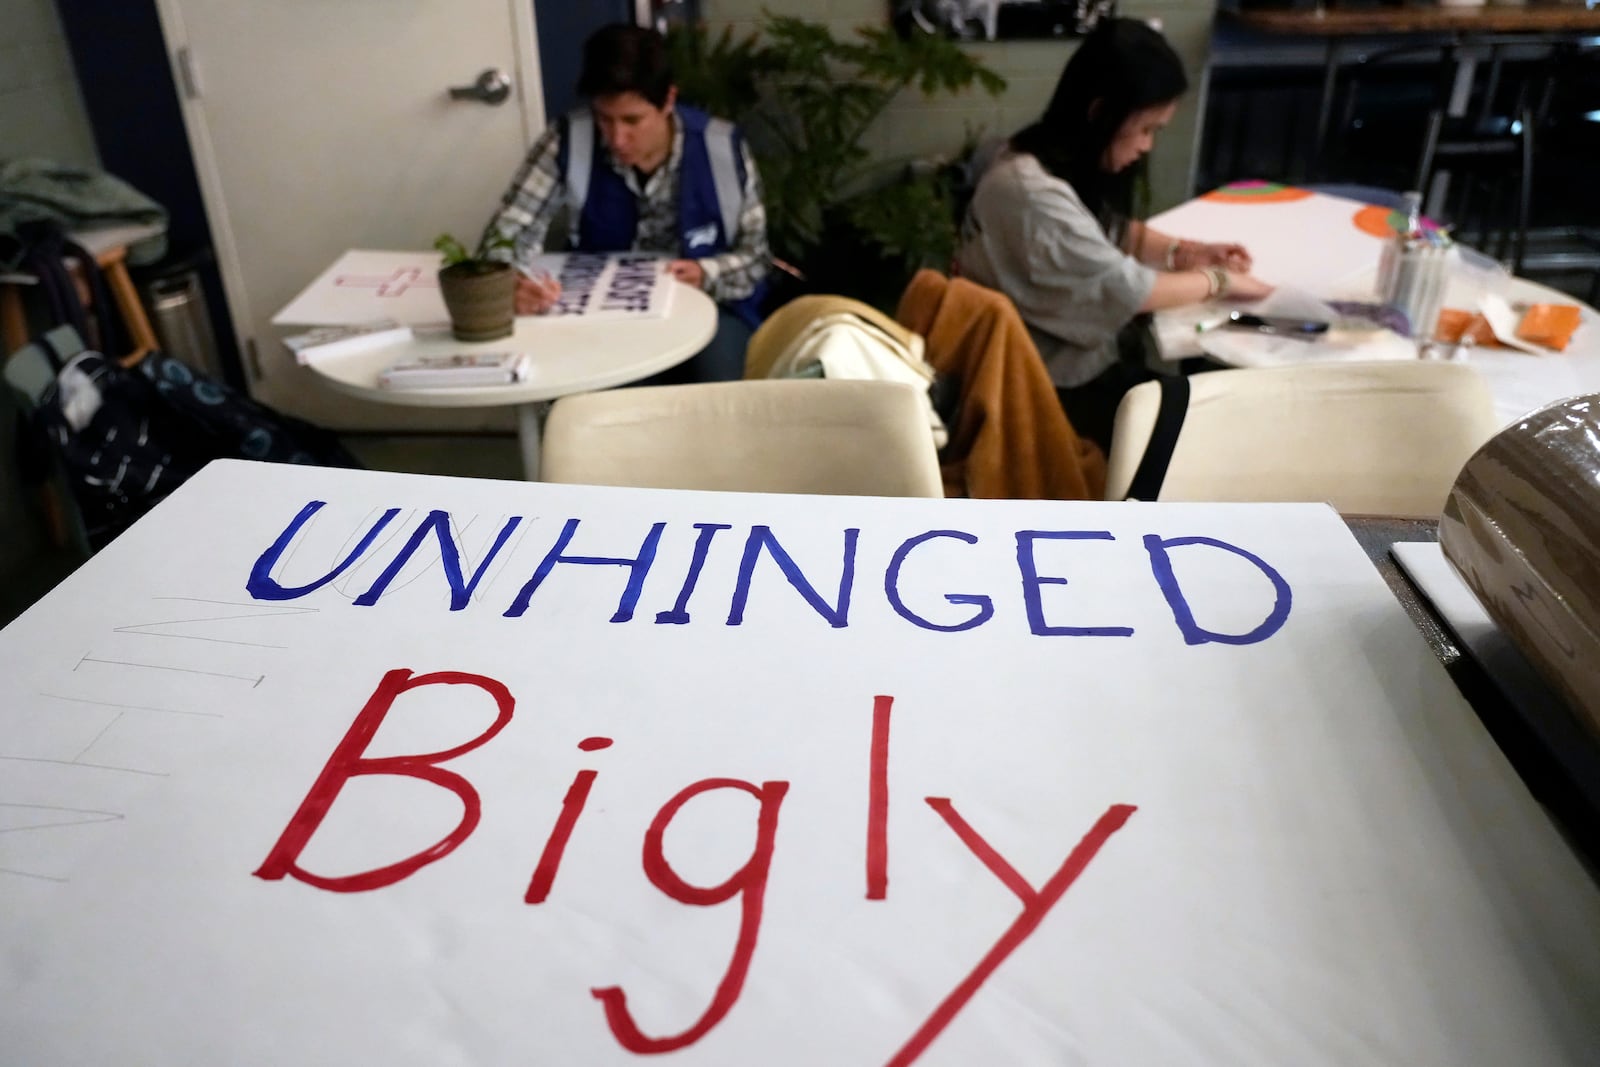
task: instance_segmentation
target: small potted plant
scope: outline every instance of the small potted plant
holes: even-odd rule
[[[461,242],[450,234],[440,234],[433,245],[444,257],[438,276],[441,293],[449,313],[454,337],[465,342],[483,342],[510,336],[513,332],[516,277],[515,268],[508,262],[485,258],[483,248],[476,255],[470,254]]]

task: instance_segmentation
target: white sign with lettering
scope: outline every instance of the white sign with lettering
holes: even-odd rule
[[[17,1063],[635,1063],[661,1052],[684,1064],[1579,1064],[1600,1047],[1600,892],[1507,764],[1336,515],[1322,506],[933,501],[660,492],[447,479],[224,462],[215,463],[0,635],[0,1058]]]

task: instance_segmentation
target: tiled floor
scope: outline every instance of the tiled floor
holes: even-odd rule
[[[522,463],[516,437],[507,435],[450,436],[446,435],[410,435],[406,436],[352,435],[344,438],[343,443],[370,469],[422,474],[516,480],[522,478]]]

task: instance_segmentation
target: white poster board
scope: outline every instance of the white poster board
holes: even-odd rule
[[[1274,183],[1247,181],[1218,188],[1151,218],[1148,224],[1162,233],[1189,240],[1242,244],[1253,257],[1252,273],[1277,287],[1271,296],[1248,307],[1256,313],[1333,321],[1335,317],[1323,300],[1370,301],[1388,212],[1356,201]],[[1196,327],[1221,320],[1229,307],[1205,303],[1157,312],[1153,324],[1161,358],[1170,361],[1208,354],[1231,366],[1245,367],[1302,364],[1314,353],[1316,359],[1362,361],[1417,358],[1414,343],[1386,332],[1314,341],[1224,330],[1198,333]]]
[[[278,326],[360,325],[388,319],[417,328],[447,324],[448,314],[438,288],[437,274],[442,257],[437,252],[347,251],[271,319]],[[563,283],[563,299],[548,313],[549,317],[588,321],[665,317],[670,311],[671,296],[678,283],[665,273],[666,258],[646,253],[593,254],[554,253],[535,256],[531,269],[549,272]]]
[[[436,252],[411,252],[352,250],[343,254],[271,319],[276,326],[301,326],[358,325],[388,319],[413,327],[448,324],[448,315],[438,288],[437,274],[442,257]]]
[[[669,260],[664,256],[648,253],[560,253],[535,256],[530,265],[531,270],[546,272],[561,284],[561,297],[545,314],[550,317],[588,321],[663,318],[669,313],[672,295],[678,284],[666,270]]]
[[[8,1063],[624,1064],[667,1051],[681,1064],[1579,1064],[1600,1044],[1600,893],[1489,739],[1336,515],[1324,506],[1081,504],[792,497],[600,489],[216,463],[0,635],[0,1028]]]
[[[1360,280],[1369,284],[1383,244],[1375,224],[1380,209],[1341,197],[1264,183],[1240,183],[1205,194],[1151,218],[1148,224],[1165,234],[1191,240],[1242,244],[1253,256],[1252,273],[1274,285],[1299,289],[1323,298],[1371,299],[1371,293],[1351,287]]]

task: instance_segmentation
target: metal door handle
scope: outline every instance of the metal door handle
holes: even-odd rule
[[[496,68],[489,68],[479,74],[473,85],[450,87],[448,91],[451,99],[458,100],[475,100],[493,106],[500,105],[509,97],[512,87],[512,81],[506,73]]]

